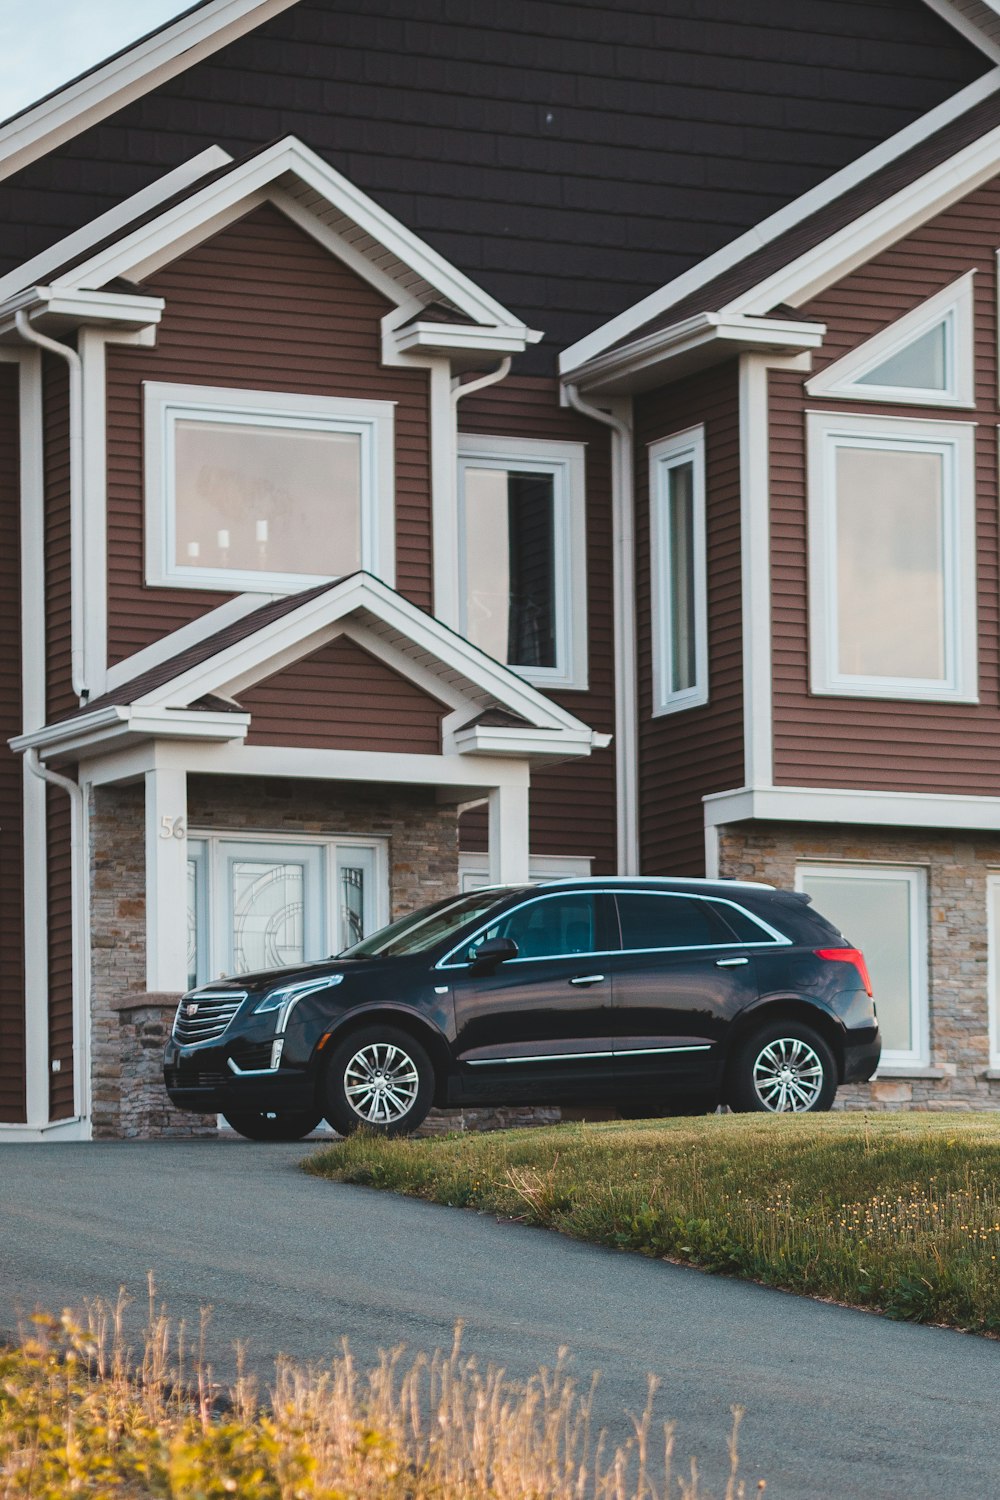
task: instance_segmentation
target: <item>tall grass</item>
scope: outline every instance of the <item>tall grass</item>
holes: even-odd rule
[[[980,1332],[1000,1331],[1000,1115],[838,1115],[804,1117],[712,1116],[698,1119],[578,1125],[493,1135],[392,1141],[358,1135],[305,1161],[306,1169],[315,1173],[520,1218],[589,1241],[663,1257],[801,1292],[881,1310],[891,1317],[941,1323]]]
[[[674,1432],[653,1421],[653,1380],[630,1442],[612,1449],[593,1426],[594,1384],[581,1393],[567,1374],[563,1350],[554,1366],[517,1385],[496,1367],[481,1371],[462,1351],[459,1329],[450,1352],[406,1358],[400,1349],[381,1355],[373,1369],[360,1371],[346,1346],[327,1366],[305,1368],[281,1359],[265,1401],[245,1374],[224,1394],[215,1389],[204,1356],[204,1322],[193,1351],[155,1309],[151,1293],[150,1317],[141,1353],[133,1360],[122,1332],[122,1306],[91,1305],[81,1317],[35,1315],[18,1349],[0,1350],[0,1498],[7,1500],[229,1500],[515,1500],[708,1500],[694,1463],[672,1478]],[[734,1409],[725,1500],[744,1500],[736,1443],[740,1412]]]

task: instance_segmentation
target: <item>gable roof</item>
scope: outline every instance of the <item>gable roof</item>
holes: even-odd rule
[[[669,358],[672,334],[705,315],[731,319],[763,319],[797,307],[916,226],[975,189],[1000,171],[1000,92],[994,91],[864,179],[849,183],[839,196],[790,224],[763,244],[744,245],[744,253],[715,270],[713,257],[657,294],[655,315],[639,322],[643,303],[632,309],[632,326],[623,328],[626,319],[613,320],[565,353],[560,363],[564,379],[599,380],[603,374],[626,367],[632,350],[644,354],[661,346]]]
[[[585,754],[609,741],[467,640],[422,611],[371,574],[363,571],[266,603],[34,733],[10,741],[15,749],[77,746],[87,738],[108,739],[126,734],[167,735],[181,733],[193,738],[242,739],[250,720],[237,701],[240,691],[308,655],[338,634],[346,634],[447,706],[444,732],[458,752],[564,757]]]

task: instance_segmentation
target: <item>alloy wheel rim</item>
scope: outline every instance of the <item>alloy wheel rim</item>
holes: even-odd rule
[[[765,1110],[772,1112],[804,1112],[814,1107],[822,1091],[824,1080],[824,1069],[820,1058],[811,1046],[798,1038],[780,1038],[768,1043],[757,1056],[753,1070],[753,1082],[757,1097]]]
[[[391,1124],[403,1118],[412,1107],[419,1089],[419,1077],[415,1063],[404,1050],[391,1043],[373,1043],[362,1048],[352,1057],[345,1070],[344,1087],[347,1100],[355,1114],[366,1123],[377,1125]]]

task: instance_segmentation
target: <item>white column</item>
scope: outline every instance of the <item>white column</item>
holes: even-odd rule
[[[187,989],[187,840],[186,771],[171,768],[150,770],[145,773],[146,851],[146,940],[147,944],[146,985],[150,992],[180,993]]]
[[[491,883],[521,883],[529,879],[529,793],[527,769],[523,781],[501,785],[489,790],[488,804],[489,876]]]

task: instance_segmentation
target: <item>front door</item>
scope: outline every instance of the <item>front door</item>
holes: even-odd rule
[[[544,1103],[612,1089],[612,985],[607,953],[613,913],[608,896],[577,890],[533,896],[483,929],[464,952],[451,956],[446,971],[453,990],[456,1024],[456,1051],[471,1090],[477,1098],[522,1098]],[[518,956],[489,969],[477,969],[471,959],[481,942],[493,937],[509,937],[517,946]]]
[[[715,1078],[717,1049],[733,1016],[756,998],[756,979],[753,961],[708,898],[639,890],[615,893],[620,925],[622,950],[614,965],[615,1065],[617,1078],[624,1084],[697,1088]]]

